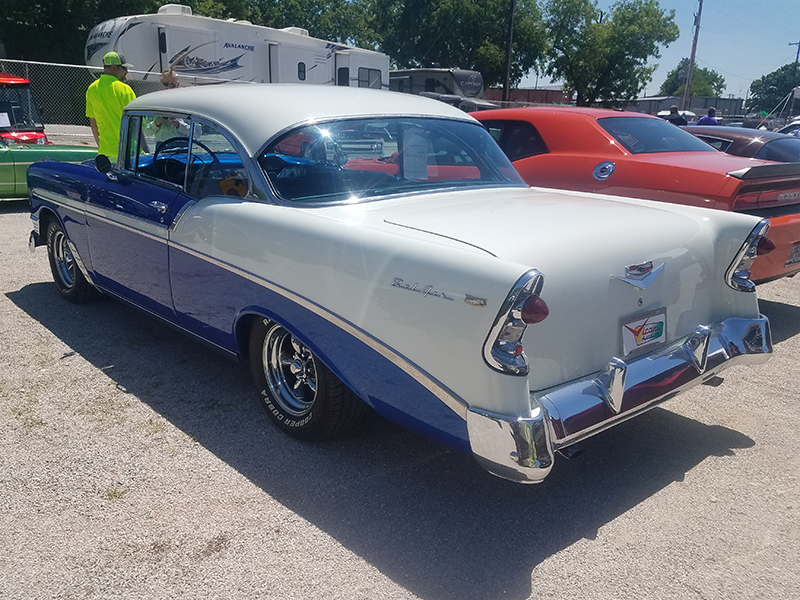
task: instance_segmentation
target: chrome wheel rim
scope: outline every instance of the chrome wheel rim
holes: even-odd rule
[[[312,352],[281,326],[275,325],[268,332],[265,338],[262,351],[262,363],[267,383],[273,399],[284,411],[295,417],[302,417],[310,413],[316,399],[317,387],[317,370],[315,360]]]
[[[53,238],[53,252],[56,269],[60,280],[66,288],[70,288],[74,285],[75,265],[74,257],[68,245],[66,237],[63,231],[57,231]]]

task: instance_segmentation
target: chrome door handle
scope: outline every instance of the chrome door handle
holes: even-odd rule
[[[164,214],[167,212],[168,208],[169,207],[165,204],[157,201],[153,201],[148,204],[153,208],[156,209],[159,213]]]

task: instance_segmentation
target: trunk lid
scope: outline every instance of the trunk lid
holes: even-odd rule
[[[602,369],[612,357],[627,358],[623,341],[623,327],[642,315],[663,311],[666,316],[666,343],[689,334],[700,324],[710,325],[732,314],[734,292],[724,282],[724,273],[758,219],[737,214],[631,199],[533,188],[522,190],[501,190],[460,192],[452,196],[452,203],[440,196],[435,202],[399,204],[382,214],[385,223],[429,233],[477,247],[501,259],[540,270],[546,277],[542,296],[550,308],[550,315],[545,321],[528,327],[523,343],[531,364],[531,389],[542,389]],[[645,287],[623,281],[630,266],[651,264],[658,273]],[[747,316],[757,315],[756,295],[751,294]],[[644,347],[629,353],[630,357],[654,348]]]

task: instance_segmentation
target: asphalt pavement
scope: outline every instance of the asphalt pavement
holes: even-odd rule
[[[45,248],[27,251],[29,225],[26,202],[0,202],[0,596],[5,600],[133,598],[298,599],[407,599],[444,600],[553,598],[558,600],[681,599],[800,599],[800,362],[800,277],[760,286],[762,312],[771,319],[776,352],[767,365],[729,369],[721,386],[697,388],[584,443],[585,454],[573,460],[558,459],[551,475],[539,486],[522,486],[491,477],[469,457],[371,415],[358,435],[322,444],[304,444],[279,433],[266,417],[245,369],[133,310],[107,298],[76,306],[63,301],[52,284]]]

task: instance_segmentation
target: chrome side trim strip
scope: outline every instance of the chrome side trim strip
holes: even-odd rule
[[[410,361],[352,323],[328,310],[309,299],[299,295],[275,283],[249,272],[185,246],[169,241],[170,248],[178,250],[240,276],[284,297],[321,317],[354,337],[375,351],[405,372],[463,419],[467,419],[468,404],[462,399]]]
[[[87,217],[91,217],[103,222],[120,228],[128,232],[140,235],[151,240],[167,244],[168,239],[168,231],[166,226],[142,219],[128,216],[121,212],[102,208],[91,205],[85,205],[85,213]]]

